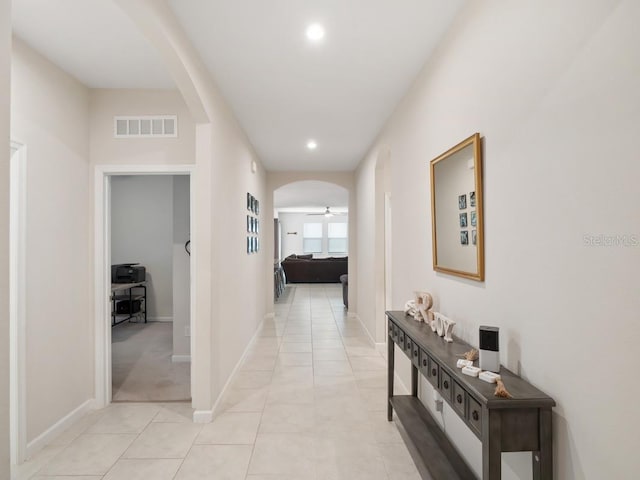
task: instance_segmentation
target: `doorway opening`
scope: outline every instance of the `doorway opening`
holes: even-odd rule
[[[348,306],[348,299],[349,209],[349,190],[333,183],[311,180],[288,183],[274,191],[274,263],[275,267],[274,288],[276,305],[288,302],[296,284],[327,284],[328,291],[336,290],[337,296],[334,306],[346,310]]]
[[[374,204],[375,212],[374,254],[375,262],[375,319],[376,341],[379,350],[384,354],[388,340],[387,331],[387,318],[385,312],[391,309],[391,279],[392,275],[391,268],[391,243],[392,239],[391,228],[391,166],[390,159],[391,153],[389,147],[383,146],[378,154],[375,170],[375,200]]]
[[[193,198],[192,166],[140,167],[97,167],[96,174],[96,293],[98,300],[96,304],[96,399],[99,407],[118,401],[182,401],[191,399],[192,383],[191,374],[194,276],[192,272],[195,252],[190,241],[194,225],[192,212]]]
[[[112,401],[177,401],[190,399],[189,299],[189,254],[184,246],[189,240],[189,177],[182,175],[113,175],[111,179],[111,253],[112,275]]]

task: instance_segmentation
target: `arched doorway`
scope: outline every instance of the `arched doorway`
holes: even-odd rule
[[[274,235],[274,264],[277,272],[286,274],[275,277],[274,288],[274,297],[277,301],[287,290],[282,283],[284,277],[289,285],[306,283],[344,283],[344,307],[348,307],[348,299],[346,278],[341,276],[348,273],[349,239],[349,190],[334,183],[317,180],[302,180],[284,185],[274,190],[273,195]]]
[[[277,190],[297,183],[303,186],[314,187],[319,187],[323,184],[333,185],[333,188],[343,188],[342,199],[346,191],[347,205],[340,213],[348,213],[348,223],[347,232],[348,238],[347,257],[349,280],[348,297],[349,315],[353,314],[357,300],[356,289],[357,282],[356,259],[357,252],[356,237],[356,199],[353,172],[348,172],[272,172],[267,175],[267,189],[265,209],[270,212],[275,211],[274,194]],[[270,252],[274,252],[274,256],[267,256],[267,262],[265,266],[265,280],[270,287],[267,291],[266,305],[273,311],[274,300],[274,262],[276,241],[273,235],[266,235],[265,248]],[[327,204],[327,200],[321,200],[311,187],[308,191],[310,199],[315,199],[316,209],[324,213],[327,207],[335,208],[331,203]],[[315,182],[317,183],[305,184],[301,182]],[[283,252],[279,252],[281,257]],[[287,188],[283,192],[287,192]]]

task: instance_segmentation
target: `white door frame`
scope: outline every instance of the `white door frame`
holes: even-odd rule
[[[190,238],[194,239],[196,217],[195,212],[195,166],[191,165],[97,165],[95,169],[94,196],[95,202],[95,332],[95,391],[96,407],[101,408],[110,404],[112,400],[111,326],[111,306],[110,302],[111,272],[111,227],[110,223],[111,211],[110,193],[111,177],[119,175],[190,175]],[[194,320],[195,304],[195,276],[194,266],[196,265],[197,245],[192,240],[190,260],[190,346],[192,363],[195,359],[195,324]],[[191,379],[191,391],[194,392],[194,378],[192,374]]]
[[[25,461],[27,445],[26,434],[26,383],[25,379],[26,361],[26,274],[25,270],[26,260],[25,250],[26,230],[26,147],[21,143],[11,140],[10,145],[11,158],[10,163],[10,322],[10,441],[11,465],[20,465]]]
[[[391,262],[392,256],[392,223],[391,216],[392,212],[391,205],[391,196],[389,192],[385,192],[384,205],[385,212],[384,219],[384,271],[385,293],[385,311],[392,310],[392,266]]]

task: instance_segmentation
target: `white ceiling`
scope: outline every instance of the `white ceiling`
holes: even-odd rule
[[[349,171],[355,168],[439,41],[465,0],[167,0],[224,94],[268,170]],[[158,54],[112,0],[13,0],[14,32],[35,49],[88,86],[95,88],[173,88],[173,83]],[[310,45],[305,36],[305,28],[314,21],[325,25],[326,37],[320,45]],[[318,147],[314,152],[306,149],[307,139],[317,140]]]
[[[310,211],[323,212],[327,206],[331,207],[331,210],[337,212],[345,212],[348,206],[348,190],[335,184],[319,181],[301,181],[286,185],[274,191],[274,208],[280,210],[284,209],[287,211]]]
[[[12,19],[14,33],[38,52],[91,88],[176,88],[157,51],[148,43],[132,22],[112,0],[12,0]]]
[[[416,76],[464,0],[169,0],[170,4],[241,122],[268,170],[353,170],[364,156],[387,119]],[[306,26],[315,22],[323,23],[327,32],[321,45],[310,45],[305,36]],[[309,138],[317,140],[318,148],[312,153],[305,148]]]

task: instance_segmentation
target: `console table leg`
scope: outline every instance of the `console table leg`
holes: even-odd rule
[[[496,411],[483,409],[483,416],[482,449],[483,471],[482,480],[497,480],[501,479],[501,414]]]
[[[418,369],[416,366],[412,365],[411,378],[411,395],[415,397],[419,396],[418,395]]]
[[[553,479],[553,462],[552,439],[552,416],[551,409],[539,409],[539,434],[540,450],[532,452],[533,480],[549,480]]]
[[[392,338],[388,337],[387,339],[388,353],[388,392],[387,415],[388,421],[392,421],[393,415],[393,411],[392,406],[390,401],[393,396],[394,372],[394,344]]]

